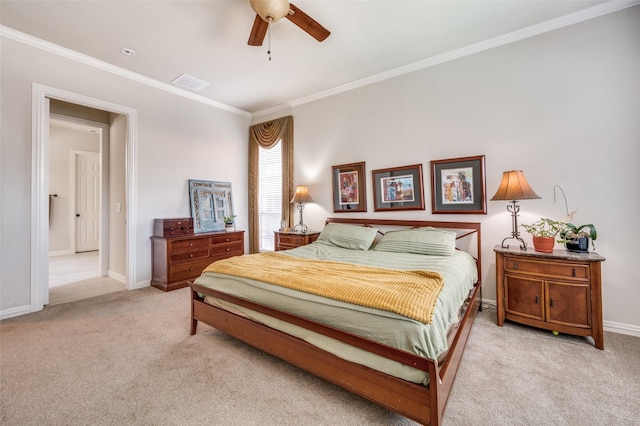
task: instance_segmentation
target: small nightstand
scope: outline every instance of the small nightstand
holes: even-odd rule
[[[280,231],[274,231],[274,246],[275,251],[278,251],[291,249],[309,244],[315,241],[321,233],[318,232],[309,231],[305,233],[300,233]]]
[[[595,252],[573,253],[563,249],[547,253],[536,252],[532,247],[522,250],[518,248],[504,248],[498,245],[494,249],[496,256],[496,283],[497,325],[502,326],[505,319],[544,329],[582,336],[592,336],[597,348],[604,349],[601,285],[601,262],[606,259]]]

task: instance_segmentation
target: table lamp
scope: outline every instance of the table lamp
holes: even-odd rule
[[[518,218],[519,207],[517,204],[517,200],[534,199],[541,199],[530,186],[521,170],[504,171],[502,180],[498,189],[490,201],[506,200],[511,202],[512,204],[507,205],[507,210],[511,212],[512,218],[512,232],[511,237],[504,238],[501,245],[504,248],[508,247],[508,243],[505,247],[505,241],[512,239],[520,241],[520,249],[525,250],[527,246],[525,241],[521,238],[518,229]]]
[[[300,213],[300,223],[293,228],[294,232],[306,233],[308,229],[306,225],[304,225],[303,221],[303,217],[304,203],[310,203],[315,202],[310,195],[308,189],[306,185],[298,185],[296,188],[295,193],[293,197],[290,202],[297,204],[297,208]]]

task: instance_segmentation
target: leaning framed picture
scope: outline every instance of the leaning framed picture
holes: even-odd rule
[[[423,182],[422,165],[420,164],[401,167],[373,170],[372,172],[374,192],[374,211],[407,210],[425,210],[422,180]]]
[[[233,210],[231,182],[222,182],[198,180],[189,180],[189,193],[192,216],[194,223],[194,233],[204,232],[221,231],[225,230],[224,216],[233,216]]]
[[[431,161],[432,201],[432,213],[437,214],[486,214],[485,179],[484,165],[486,157],[484,155]]]
[[[334,212],[367,212],[365,162],[354,163],[332,166],[333,196],[333,200]]]

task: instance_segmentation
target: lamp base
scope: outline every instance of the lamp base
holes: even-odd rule
[[[507,205],[507,210],[511,213],[512,223],[512,230],[511,237],[504,238],[501,244],[502,248],[506,248],[510,245],[505,245],[505,241],[512,239],[518,240],[520,243],[520,247],[522,250],[526,250],[527,246],[526,242],[521,238],[518,229],[518,217],[519,207],[517,204],[517,200],[511,200],[512,205]]]
[[[308,227],[306,225],[302,224],[297,224],[299,225],[295,225],[292,229],[292,232],[301,233],[303,234],[307,232],[308,231]]]
[[[504,239],[503,240],[501,246],[503,248],[508,248],[509,246],[509,244],[505,244],[505,241],[513,239],[514,240],[516,240],[520,242],[520,247],[522,250],[526,250],[527,246],[526,242],[520,237],[516,237],[512,236],[513,237],[508,237]]]

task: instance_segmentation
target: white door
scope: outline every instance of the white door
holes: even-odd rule
[[[76,252],[94,251],[99,250],[100,222],[100,162],[98,153],[77,153],[76,158],[76,230],[75,234]]]

